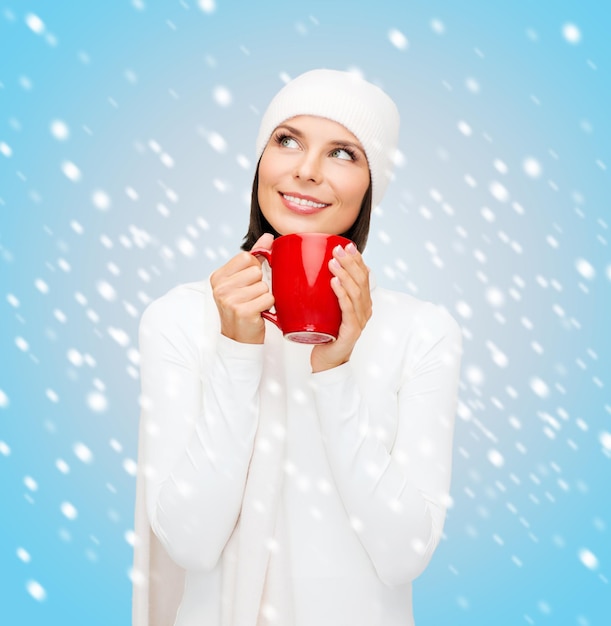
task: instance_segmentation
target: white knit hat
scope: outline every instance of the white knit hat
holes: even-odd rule
[[[273,98],[262,118],[256,143],[257,160],[261,157],[272,133],[282,122],[299,115],[311,115],[323,117],[339,123],[355,135],[364,148],[370,169],[372,186],[372,203],[375,207],[382,198],[392,174],[393,159],[396,152],[399,128],[399,115],[396,105],[384,91],[353,73],[326,69],[317,69],[303,73],[285,85]]]

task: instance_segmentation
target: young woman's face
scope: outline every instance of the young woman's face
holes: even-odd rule
[[[353,225],[359,213],[364,196],[369,186],[370,178],[368,163],[363,148],[356,137],[340,124],[324,118],[312,116],[297,116],[286,121],[275,129],[262,155],[259,166],[258,200],[263,215],[275,230],[282,235],[297,232],[320,232],[332,234],[343,234]]]

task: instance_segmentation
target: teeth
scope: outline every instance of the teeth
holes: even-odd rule
[[[316,208],[322,208],[328,205],[326,204],[322,203],[317,203],[312,201],[299,198],[285,194],[282,194],[284,198],[291,202],[302,206],[306,206]]]

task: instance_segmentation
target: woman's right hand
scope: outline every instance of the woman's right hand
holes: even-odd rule
[[[265,325],[261,313],[274,305],[274,298],[268,286],[263,280],[262,268],[259,260],[249,252],[241,252],[211,274],[210,280],[216,305],[220,314],[221,330],[222,335],[241,343],[262,344],[265,336]],[[254,248],[272,249],[273,235],[266,233],[255,243]]]

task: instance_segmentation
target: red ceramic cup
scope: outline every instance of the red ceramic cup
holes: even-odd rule
[[[327,343],[337,339],[341,322],[341,312],[337,297],[330,284],[333,275],[328,267],[328,263],[333,257],[332,250],[339,245],[343,247],[351,243],[349,239],[340,236],[321,233],[298,233],[281,236],[274,240],[271,251],[260,249],[253,249],[250,253],[265,257],[271,268],[272,293],[275,299],[275,312],[265,311],[261,315],[275,324],[282,332],[285,338],[299,343],[314,344]]]

